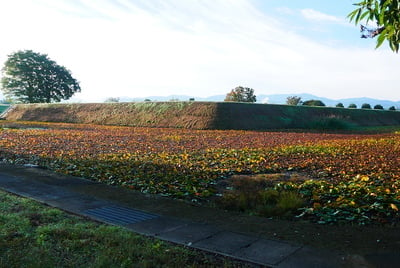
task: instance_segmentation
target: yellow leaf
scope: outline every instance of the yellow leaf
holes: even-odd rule
[[[398,211],[399,211],[398,207],[394,204],[392,202],[390,205],[393,210]]]
[[[369,177],[367,176],[362,176],[361,179],[361,181],[369,181]]]

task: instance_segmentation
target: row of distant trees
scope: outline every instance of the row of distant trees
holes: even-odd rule
[[[295,96],[289,96],[286,101],[287,106],[288,105],[293,105],[318,106],[327,106],[320,100],[309,100],[302,102],[301,97]],[[361,109],[372,109],[371,105],[367,103],[365,103],[361,105]],[[378,104],[377,104],[372,108],[378,110],[382,110],[384,109],[382,105]],[[352,103],[346,108],[354,109],[358,108],[356,104]],[[345,108],[344,104],[340,102],[339,103],[335,105],[335,107],[340,108]],[[395,106],[391,106],[390,108],[389,106],[389,110],[396,110]]]
[[[254,94],[254,89],[246,87],[239,86],[230,91],[226,96],[225,101],[230,102],[247,102],[252,103],[256,102],[256,97]],[[320,100],[312,100],[302,101],[301,97],[297,96],[288,96],[285,104],[296,106],[300,105],[307,106],[318,106],[322,107],[327,106]],[[363,103],[361,107],[363,109],[372,109],[371,105],[367,103]],[[377,104],[372,108],[378,110],[384,110],[383,105]],[[346,108],[352,108],[354,109],[358,108],[356,104],[352,103]],[[345,108],[343,104],[339,102],[335,107],[340,108]],[[395,106],[391,106],[388,110],[396,110]]]

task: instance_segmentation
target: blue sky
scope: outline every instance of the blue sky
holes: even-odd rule
[[[82,92],[73,97],[73,101],[102,101],[109,97],[142,97],[154,95],[185,95],[202,97],[225,94],[238,85],[254,88],[256,94],[307,93],[335,99],[357,97],[367,97],[400,101],[399,55],[392,53],[386,45],[375,51],[375,40],[365,40],[360,38],[359,28],[347,21],[346,16],[353,8],[354,1],[294,0],[16,0],[0,2],[0,30],[2,38],[0,45],[0,62],[2,66],[9,53],[24,49],[31,49],[37,52],[48,54],[50,58],[70,69],[74,77],[80,81]]]

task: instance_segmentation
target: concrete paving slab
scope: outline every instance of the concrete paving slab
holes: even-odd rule
[[[234,254],[241,259],[256,263],[263,265],[267,264],[268,265],[274,266],[278,264],[284,260],[289,256],[301,248],[299,246],[283,242],[271,240],[261,239],[253,243],[249,247],[241,249]]]
[[[79,194],[73,194],[75,195],[64,198],[61,198],[49,200],[45,201],[48,205],[60,208],[64,210],[69,211],[76,214],[82,214],[85,210],[109,206],[111,203],[103,200]]]
[[[42,202],[48,200],[68,197],[73,195],[73,193],[59,187],[46,185],[41,183],[31,182],[27,183],[26,181],[21,179],[20,180],[16,180],[8,183],[1,184],[0,182],[0,187],[10,192],[18,194],[25,197],[33,198],[37,200]]]
[[[164,233],[170,232],[182,227],[186,226],[188,223],[185,221],[168,217],[164,217],[162,216],[157,218],[133,224],[130,224],[125,227],[137,233],[138,233],[150,236],[156,236],[161,234]]]
[[[23,180],[22,178],[15,176],[11,176],[7,174],[4,174],[0,173],[0,186],[6,186],[10,183],[19,182]]]
[[[289,268],[293,267],[300,268],[329,268],[342,267],[343,263],[341,262],[343,261],[340,256],[337,256],[328,251],[320,250],[313,249],[305,246],[298,250],[294,253],[289,256],[284,260],[277,265],[277,267],[282,268]]]
[[[174,230],[168,232],[162,233],[156,236],[158,238],[180,244],[191,245],[196,242],[201,240],[206,239],[221,231],[212,226],[204,224],[191,223],[181,227]]]
[[[193,243],[193,247],[197,248],[216,252],[231,255],[236,252],[251,245],[253,243],[258,240],[258,238],[231,232],[223,231],[216,234],[209,238]]]
[[[76,195],[75,194],[69,191],[63,191],[59,189],[49,188],[45,188],[47,189],[43,189],[41,193],[37,192],[38,191],[32,192],[30,192],[29,195],[39,201],[44,202],[57,199],[74,197]]]
[[[97,182],[96,182],[85,179],[73,177],[66,177],[68,176],[54,178],[56,177],[48,175],[44,175],[42,176],[37,176],[35,179],[36,181],[50,185],[59,186],[68,186],[66,187],[74,186],[93,185],[97,185],[101,183]]]

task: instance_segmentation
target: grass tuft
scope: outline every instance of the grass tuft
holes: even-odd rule
[[[258,177],[252,178],[248,176],[237,176],[233,178],[232,187],[228,187],[228,189],[217,202],[217,205],[225,209],[234,210],[267,217],[275,216],[282,217],[293,216],[293,213],[303,206],[305,202],[298,192],[287,190],[278,190],[273,188],[267,176],[266,178]]]

